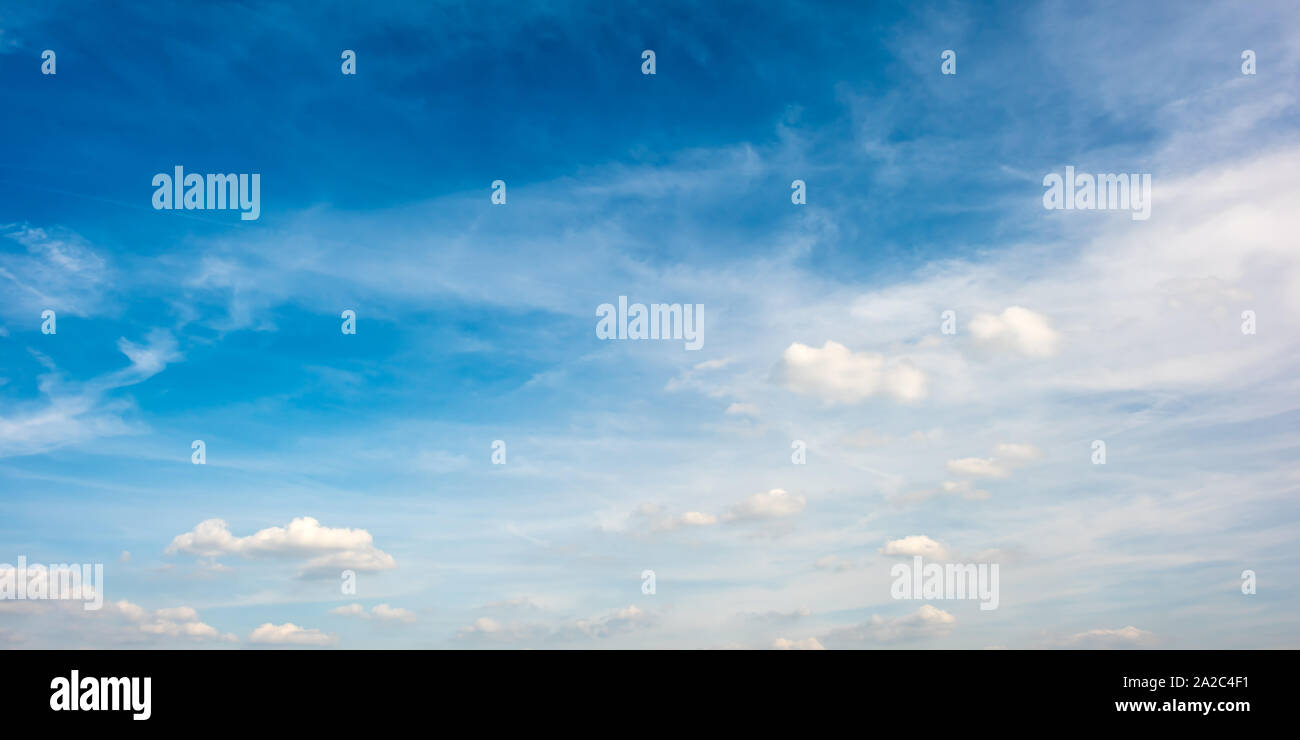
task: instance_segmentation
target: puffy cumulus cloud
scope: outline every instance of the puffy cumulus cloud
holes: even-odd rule
[[[186,606],[159,609],[150,613],[138,606],[126,601],[120,601],[112,604],[118,611],[135,624],[142,633],[171,637],[180,637],[198,640],[218,640],[237,643],[238,639],[234,634],[222,634],[215,628],[201,621],[196,610]]]
[[[1062,646],[1071,648],[1084,649],[1121,649],[1138,648],[1150,645],[1154,640],[1153,633],[1139,629],[1131,625],[1117,629],[1096,629],[1072,635],[1063,641]]]
[[[772,489],[768,492],[753,494],[731,508],[725,516],[726,521],[739,521],[773,519],[796,516],[803,512],[806,506],[806,497],[801,494],[791,494],[781,489]]]
[[[337,642],[337,636],[325,633],[318,629],[310,629],[301,627],[292,623],[277,625],[268,622],[261,625],[251,632],[247,640],[252,644],[324,646],[331,645]]]
[[[924,398],[926,394],[926,378],[922,371],[906,359],[890,360],[877,353],[852,351],[842,344],[828,340],[820,349],[795,342],[787,348],[774,371],[774,378],[792,391],[818,397],[827,402],[854,404],[876,395],[887,395],[901,401],[910,402]]]
[[[685,512],[679,517],[679,521],[684,525],[693,526],[705,526],[717,523],[717,517],[710,514],[699,512]]]
[[[815,637],[809,637],[802,640],[792,640],[784,638],[778,638],[773,641],[771,648],[775,650],[825,650],[823,646]]]
[[[948,558],[949,554],[946,548],[938,542],[924,535],[913,535],[894,540],[887,540],[880,552],[885,555],[906,556],[910,557],[917,556],[938,560],[944,560]]]
[[[1060,343],[1060,335],[1050,325],[1046,317],[1031,310],[1018,306],[1010,306],[998,314],[981,313],[972,318],[969,325],[970,332],[977,344],[998,350],[1014,352],[1030,357],[1043,358],[1056,354]]]
[[[1013,470],[1041,457],[1041,452],[1034,445],[1014,443],[1002,443],[995,447],[993,456],[988,458],[971,457],[949,460],[946,465],[948,471],[953,474],[969,478],[979,478],[1002,479],[1009,477]]]
[[[885,643],[939,638],[947,636],[955,626],[956,618],[949,613],[927,604],[913,614],[892,618],[885,618],[875,614],[868,621],[856,626],[838,628],[825,635],[822,641],[832,647],[839,645],[850,647],[867,643]]]
[[[489,617],[479,617],[473,624],[460,630],[460,636],[464,637],[475,633],[482,634],[494,634],[502,631],[502,626],[495,620]]]
[[[211,519],[201,522],[190,532],[176,536],[166,550],[167,554],[184,553],[210,558],[228,555],[237,555],[248,558],[282,557],[287,558],[306,558],[298,575],[302,577],[333,575],[344,569],[373,572],[396,568],[394,557],[374,547],[372,535],[367,530],[323,527],[314,517],[297,517],[286,527],[270,527],[244,537],[235,537],[224,520]]]

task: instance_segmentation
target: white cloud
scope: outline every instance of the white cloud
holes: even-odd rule
[[[519,641],[544,642],[583,642],[590,640],[606,639],[651,626],[656,622],[652,616],[634,604],[623,608],[617,608],[597,617],[565,621],[554,626],[540,623],[518,624],[503,624],[489,617],[480,617],[471,625],[460,629],[456,637],[461,640],[483,640],[495,642],[515,642]]]
[[[551,607],[547,604],[546,600],[529,596],[519,596],[517,597],[491,602],[482,607],[488,609],[535,611],[542,612],[548,611]]]
[[[1003,443],[996,446],[994,456],[989,458],[972,457],[949,460],[946,465],[948,471],[955,475],[972,478],[1006,479],[1014,469],[1041,457],[1041,453],[1034,445],[1013,443]]]
[[[880,551],[883,555],[900,556],[917,556],[937,560],[947,560],[948,552],[946,548],[938,542],[925,535],[912,535],[895,540],[888,540]]]
[[[168,363],[181,359],[176,340],[168,331],[156,329],[149,333],[143,346],[120,337],[118,347],[130,360],[129,366],[83,381],[70,381],[59,372],[52,360],[40,352],[28,349],[33,358],[47,370],[37,378],[38,400],[0,407],[0,457],[37,454],[71,444],[130,433],[136,429],[125,420],[133,405],[129,400],[111,397],[110,391],[140,383],[162,371]]]
[[[105,605],[111,611],[115,611],[133,623],[141,633],[160,636],[187,638],[193,640],[218,640],[228,642],[237,642],[238,638],[231,634],[222,634],[215,628],[201,621],[198,612],[191,607],[185,606],[157,609],[151,613],[135,604],[124,600]]]
[[[1154,635],[1150,632],[1139,629],[1133,626],[1127,626],[1119,629],[1096,629],[1072,635],[1064,640],[1064,645],[1072,648],[1091,649],[1117,649],[1143,647],[1153,643]]]
[[[983,458],[970,457],[950,460],[945,464],[948,471],[956,475],[978,478],[1002,479],[1010,476],[1010,469],[992,458]]]
[[[732,402],[725,411],[726,414],[731,415],[754,417],[758,417],[760,413],[759,407],[753,403]]]
[[[956,620],[954,616],[926,603],[912,614],[894,618],[886,618],[874,614],[870,620],[859,625],[835,629],[828,633],[821,642],[833,645],[842,644],[848,647],[865,643],[885,643],[946,637],[954,627]]]
[[[324,646],[334,644],[337,640],[337,636],[324,633],[318,629],[307,629],[291,623],[276,625],[268,622],[261,625],[251,632],[247,641],[255,644]]]
[[[778,638],[774,640],[771,647],[776,650],[823,650],[825,649],[819,641],[812,636],[802,640],[791,640],[784,638]]]
[[[166,550],[167,555],[181,552],[209,558],[227,555],[238,555],[249,558],[278,557],[306,558],[299,576],[336,575],[343,569],[374,572],[396,568],[396,563],[392,556],[376,548],[371,533],[362,529],[334,528],[325,527],[312,517],[299,517],[292,520],[287,528],[270,527],[244,537],[234,537],[225,521],[215,518],[203,521],[190,532],[176,536]]]
[[[629,517],[627,527],[635,532],[647,531],[654,532],[666,532],[676,530],[682,527],[701,527],[716,524],[717,516],[705,512],[691,511],[676,515],[667,512],[662,505],[651,503],[643,503],[637,507]]]
[[[680,518],[680,522],[684,525],[693,526],[705,526],[717,523],[717,517],[713,515],[705,513],[692,511],[683,513]]]
[[[171,333],[164,330],[154,330],[149,336],[146,344],[138,344],[125,338],[120,338],[117,344],[119,351],[126,355],[132,364],[126,371],[119,371],[148,378],[160,372],[168,365],[179,360],[182,356],[178,349],[177,341]]]
[[[801,494],[790,494],[781,489],[772,489],[768,492],[753,494],[732,508],[724,517],[729,521],[739,521],[782,518],[796,516],[806,508],[806,497]]]
[[[634,605],[612,610],[607,614],[596,618],[584,620],[577,620],[572,627],[585,636],[594,639],[606,638],[616,634],[629,631],[639,626],[645,625],[649,620],[648,614]]]
[[[416,621],[416,616],[413,611],[399,607],[392,607],[387,604],[379,604],[371,608],[371,616],[378,620],[391,622],[412,623]]]
[[[501,625],[493,619],[489,617],[480,617],[474,621],[474,625],[461,629],[463,635],[475,633],[482,633],[489,634],[501,632]]]
[[[970,481],[966,480],[960,481],[945,481],[940,485],[944,494],[956,495],[968,500],[986,500],[992,497],[988,491],[974,488]]]
[[[828,402],[854,404],[876,395],[885,394],[901,401],[916,401],[926,396],[926,379],[924,373],[908,360],[887,360],[883,355],[869,352],[853,352],[844,345],[828,340],[820,349],[795,342],[786,349],[775,371],[775,378],[794,392],[817,396]]]
[[[54,309],[60,318],[66,315],[87,316],[99,310],[107,287],[113,283],[112,267],[94,248],[77,234],[61,230],[48,231],[26,225],[0,225],[0,238],[9,239],[26,248],[26,254],[6,248],[0,251],[0,315],[28,321],[46,309]]]
[[[22,635],[24,639],[32,636],[45,645],[66,648],[76,644],[75,640],[97,640],[114,645],[154,644],[159,645],[239,642],[235,635],[222,632],[201,620],[198,611],[188,606],[161,608],[152,611],[127,600],[105,601],[99,610],[84,610],[82,600],[52,600],[0,601],[0,612],[16,620],[26,620],[27,626]]]
[[[977,344],[1002,350],[1016,352],[1029,357],[1049,357],[1056,354],[1060,341],[1060,334],[1052,328],[1045,316],[1020,306],[1010,306],[997,315],[985,313],[977,314],[970,322],[969,329]]]

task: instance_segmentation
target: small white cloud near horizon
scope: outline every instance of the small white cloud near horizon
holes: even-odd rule
[[[597,617],[565,621],[557,625],[550,625],[539,623],[517,624],[503,624],[487,616],[477,618],[473,624],[459,629],[457,633],[457,640],[487,640],[498,642],[532,641],[537,642],[581,642],[608,638],[653,626],[656,621],[652,615],[634,605],[614,609]]]
[[[773,641],[771,648],[775,650],[825,650],[822,644],[814,637],[809,637],[802,640],[792,640],[784,638],[778,638]]]
[[[1131,625],[1116,629],[1096,629],[1074,634],[1066,638],[1062,644],[1066,647],[1088,649],[1117,649],[1136,648],[1150,645],[1154,640],[1154,636],[1151,632],[1139,629]]]
[[[849,647],[870,643],[887,643],[947,637],[955,626],[956,618],[951,614],[926,603],[912,614],[891,618],[874,615],[867,621],[858,625],[834,629],[823,637],[821,643],[839,644]]]
[[[318,629],[301,627],[290,622],[282,625],[275,625],[269,622],[261,625],[250,633],[248,640],[252,644],[322,646],[331,645],[337,642],[337,636],[324,633]]]

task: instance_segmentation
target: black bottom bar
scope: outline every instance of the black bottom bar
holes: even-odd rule
[[[3,654],[0,700],[6,718],[53,729],[72,724],[250,729],[261,726],[393,727],[395,722],[454,718],[478,728],[590,726],[591,730],[638,726],[675,730],[698,721],[713,726],[801,726],[837,721],[867,731],[891,717],[915,728],[955,726],[1029,730],[1048,717],[1060,727],[1080,723],[1115,727],[1213,724],[1226,729],[1282,719],[1293,704],[1294,683],[1290,670],[1296,652],[1145,651],[1141,652],[1039,651],[895,651],[804,653],[725,652],[122,651],[10,651]],[[148,720],[133,720],[134,709],[54,711],[50,703],[70,704],[73,670],[79,679],[78,695],[90,705],[121,689],[117,682],[84,684],[87,678],[149,677]],[[142,681],[132,698],[143,700]]]

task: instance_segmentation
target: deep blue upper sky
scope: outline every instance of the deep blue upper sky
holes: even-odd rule
[[[747,143],[762,147],[777,142],[779,123],[805,136],[807,173],[736,185],[727,207],[741,221],[771,220],[763,201],[787,193],[790,178],[813,176],[819,197],[858,207],[861,217],[844,243],[809,255],[837,269],[865,270],[864,262],[930,256],[936,244],[976,245],[1023,233],[980,205],[992,195],[1023,187],[998,167],[1029,168],[1061,161],[1100,142],[1122,153],[1150,141],[1154,132],[1138,111],[1082,109],[1053,78],[1061,63],[1031,37],[1022,2],[921,10],[912,3],[814,3],[657,3],[653,6],[562,3],[553,6],[483,3],[383,10],[350,3],[305,11],[220,5],[193,7],[141,4],[119,9],[62,5],[10,11],[18,26],[5,37],[24,46],[0,57],[6,83],[0,220],[60,223],[118,251],[144,255],[172,251],[186,235],[212,235],[229,224],[141,218],[152,175],[183,163],[190,171],[261,172],[264,184],[263,225],[274,225],[296,210],[327,204],[340,210],[370,210],[479,189],[498,177],[514,185],[548,182],[612,164],[666,164],[682,152]],[[926,161],[900,163],[871,155],[844,160],[844,147],[863,131],[885,146],[925,144]],[[935,77],[939,50],[959,46],[960,81]],[[56,49],[57,78],[30,74],[38,47]],[[341,76],[339,55],[347,47],[359,53],[359,75]],[[640,75],[640,52],[649,47],[659,55],[655,77]],[[919,50],[915,59],[897,58],[898,39]],[[695,247],[707,259],[726,245]],[[1053,136],[1016,136],[1029,126]],[[980,23],[958,23],[977,12]]]

